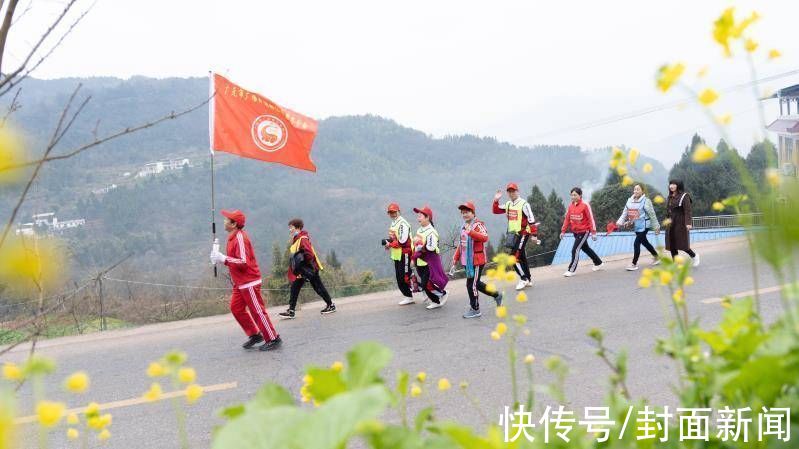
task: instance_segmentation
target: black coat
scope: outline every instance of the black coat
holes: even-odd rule
[[[666,230],[665,246],[667,250],[681,250],[685,251],[690,249],[690,237],[689,232],[686,226],[692,224],[692,200],[688,193],[683,192],[676,195],[669,195],[667,207],[667,213],[668,217],[671,221]]]

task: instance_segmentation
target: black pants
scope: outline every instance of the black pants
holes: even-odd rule
[[[634,256],[632,262],[633,265],[637,265],[640,254],[640,249],[642,245],[648,250],[653,257],[659,257],[655,249],[652,244],[648,241],[647,237],[648,229],[643,230],[645,231],[639,232],[635,232],[636,236],[634,243]]]
[[[517,245],[513,254],[516,258],[517,261],[514,265],[514,269],[521,280],[529,281],[531,277],[529,266],[526,254],[526,245],[531,235],[522,235],[519,239],[519,244]]]
[[[417,266],[417,271],[419,275],[423,290],[430,300],[435,303],[440,303],[440,298],[446,292],[432,288],[429,284],[430,273],[429,266]]]
[[[692,258],[696,257],[696,255],[694,251],[691,249],[689,248],[686,250],[683,251],[690,256]],[[670,251],[673,258],[677,256],[678,254],[678,250],[674,249],[673,249]]]
[[[406,297],[411,298],[412,296],[412,292],[410,286],[410,278],[412,274],[410,266],[410,258],[408,254],[403,253],[400,260],[394,261],[395,274],[398,287],[402,294]]]
[[[304,270],[301,277],[299,277],[292,282],[290,288],[290,295],[289,310],[295,310],[299,294],[306,281],[309,281],[314,290],[325,302],[328,306],[332,304],[332,300],[322,281],[318,271],[308,270]]]
[[[478,294],[481,292],[495,298],[498,296],[498,292],[488,292],[486,288],[486,284],[481,281],[484,266],[475,266],[474,269],[475,270],[474,277],[467,277],[467,291],[469,296],[471,309],[479,310],[479,303]]]
[[[577,268],[579,259],[579,251],[582,250],[585,254],[589,256],[595,265],[599,265],[603,262],[596,253],[592,250],[588,244],[589,232],[583,233],[574,233],[574,244],[572,250],[572,259],[568,271],[575,272]]]

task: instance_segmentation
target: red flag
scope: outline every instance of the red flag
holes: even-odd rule
[[[315,172],[316,168],[310,156],[312,146],[318,127],[316,120],[282,107],[256,93],[248,91],[217,74],[211,74],[211,90],[212,98],[210,108],[211,152],[215,150],[235,154],[243,157],[281,164]]]
[[[607,223],[606,228],[607,234],[605,235],[610,235],[610,234],[618,229],[616,222],[612,221],[611,221]]]

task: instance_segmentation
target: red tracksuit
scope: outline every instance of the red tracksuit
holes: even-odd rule
[[[260,287],[262,283],[261,275],[249,237],[244,231],[239,229],[230,233],[227,241],[225,265],[229,267],[233,288],[231,298],[230,309],[235,318],[247,335],[251,336],[256,334],[260,331],[265,341],[269,342],[279,337],[271,321],[261,296]]]
[[[566,214],[565,214],[561,232],[565,233],[570,226],[572,233],[580,234],[590,232],[591,235],[595,235],[597,231],[590,205],[581,199],[575,204],[574,202],[570,202]]]

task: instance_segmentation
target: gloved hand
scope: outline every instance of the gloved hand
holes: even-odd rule
[[[226,260],[226,256],[221,253],[217,250],[218,251],[213,251],[210,255],[210,259],[213,264],[220,263],[224,263]]]

